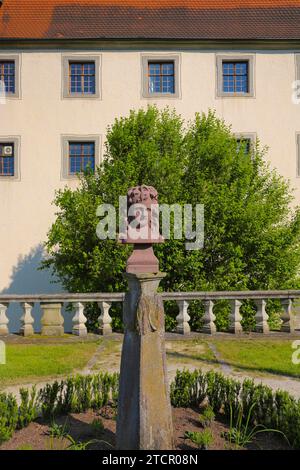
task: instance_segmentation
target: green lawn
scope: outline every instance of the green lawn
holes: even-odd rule
[[[292,362],[292,355],[294,351],[291,340],[253,340],[242,339],[240,340],[214,340],[213,342],[224,361],[235,368],[245,371],[257,371],[261,373],[269,373],[285,375],[300,378],[300,365],[294,365]]]
[[[97,349],[99,342],[86,342],[88,343],[58,344],[8,344],[6,347],[6,365],[0,365],[0,389],[8,385],[19,384],[26,381],[27,382],[34,381],[38,378],[44,379],[68,374],[78,369],[79,370],[84,367]]]
[[[291,340],[271,339],[216,339],[212,337],[201,340],[189,340],[166,341],[167,356],[168,364],[172,367],[178,366],[178,368],[212,366],[217,369],[219,364],[213,352],[209,347],[209,343],[214,344],[222,360],[232,366],[233,368],[252,375],[257,375],[269,373],[278,374],[300,378],[300,365],[292,365],[292,356],[293,352]],[[64,376],[84,368],[97,349],[100,341],[90,342],[58,344],[54,343],[34,344],[8,344],[6,351],[7,365],[0,365],[0,389],[9,385],[41,381],[55,377]],[[97,353],[97,360],[92,369],[99,370],[119,370],[121,350],[121,343],[117,341],[102,341],[103,349]]]
[[[168,363],[176,363],[181,367],[189,364],[201,368],[201,364],[213,364],[218,368],[218,364],[214,355],[214,354],[209,347],[206,341],[196,340],[179,340],[175,341],[166,341],[166,347],[167,357]]]

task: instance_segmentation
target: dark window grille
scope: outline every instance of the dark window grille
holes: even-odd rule
[[[5,89],[6,93],[10,94],[14,94],[15,92],[15,62],[13,61],[0,61],[0,79],[5,85]]]
[[[237,61],[233,62],[223,61],[222,67],[223,79],[223,93],[249,93],[249,66],[248,61]]]
[[[149,93],[164,93],[175,94],[175,71],[174,62],[148,62],[148,89]]]
[[[69,62],[69,90],[70,94],[92,95],[96,93],[95,68],[95,62]]]
[[[72,175],[83,172],[89,168],[93,173],[95,170],[95,142],[69,142],[69,174]]]
[[[239,153],[241,149],[242,147],[245,155],[249,155],[251,151],[251,139],[247,138],[243,138],[239,139],[236,139],[237,145],[237,152]]]
[[[14,176],[14,144],[12,143],[0,143],[0,176]]]

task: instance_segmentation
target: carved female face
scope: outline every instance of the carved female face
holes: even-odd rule
[[[130,188],[129,192],[128,190],[128,204],[130,205],[135,204],[141,202],[141,192],[138,186],[133,188]]]

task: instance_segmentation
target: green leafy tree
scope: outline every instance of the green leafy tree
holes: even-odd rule
[[[118,211],[119,195],[126,195],[128,187],[140,184],[152,185],[158,190],[160,203],[176,204],[204,204],[205,230],[204,246],[202,250],[186,251],[185,240],[175,240],[173,236],[163,244],[155,247],[161,270],[169,274],[162,283],[162,289],[169,291],[266,289],[299,287],[299,253],[300,214],[298,209],[292,209],[293,194],[290,186],[275,170],[271,170],[266,162],[266,149],[261,150],[258,142],[248,155],[243,145],[238,146],[230,128],[211,111],[207,114],[197,114],[193,120],[186,124],[176,112],[168,109],[160,111],[155,107],[150,107],[146,110],[131,111],[128,117],[117,119],[107,131],[104,161],[97,169],[94,175],[88,171],[81,176],[78,189],[65,188],[57,192],[54,202],[58,209],[57,217],[49,232],[46,244],[48,255],[42,266],[51,269],[69,292],[114,292],[127,289],[122,276],[131,247],[118,244],[112,240],[99,240],[95,232],[99,220],[96,215],[96,209],[100,203],[112,203]],[[228,310],[226,302],[220,302],[215,308],[221,312],[218,316],[218,327],[225,327]],[[193,327],[198,327],[201,321],[201,307],[196,303],[191,306]],[[173,304],[167,304],[167,325],[171,328],[174,323],[175,310]],[[244,309],[246,321],[251,327],[251,308],[248,304]]]

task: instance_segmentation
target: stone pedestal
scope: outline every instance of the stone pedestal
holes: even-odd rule
[[[41,323],[42,327],[41,334],[47,336],[62,336],[64,333],[64,325],[63,327],[64,321],[63,317],[61,314],[61,303],[41,303],[42,315]]]
[[[169,390],[167,376],[164,337],[164,312],[162,298],[157,292],[158,284],[165,274],[132,274],[126,273],[126,278],[129,284],[129,291],[125,296],[123,316],[125,331],[122,354],[117,426],[117,449],[124,450],[144,449],[149,450],[167,450],[173,448],[172,419]]]

